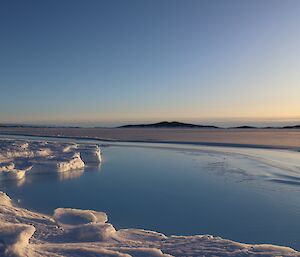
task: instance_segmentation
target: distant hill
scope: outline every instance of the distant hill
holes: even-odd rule
[[[230,127],[233,129],[256,129],[259,127],[245,125],[244,126]]]
[[[204,125],[200,125],[185,123],[174,121],[170,122],[164,121],[162,122],[155,123],[149,124],[144,124],[126,125],[118,127],[120,128],[216,128],[214,129],[220,128],[216,126]]]
[[[260,127],[250,126],[244,125],[246,126],[230,127],[233,129],[300,129],[300,125],[282,126],[280,127],[281,126],[275,127],[277,126]]]
[[[245,125],[238,126],[234,127],[225,128],[212,125],[199,125],[195,124],[185,123],[174,121],[170,122],[166,121],[161,122],[149,124],[133,124],[125,125],[117,127],[118,128],[199,128],[206,129],[204,128],[211,129],[266,129],[300,129],[300,124],[298,125],[278,126],[260,127]],[[50,129],[57,129],[61,128],[63,129],[67,128],[78,129],[85,128],[87,127],[74,126],[70,126],[48,125],[42,125],[20,124],[10,124],[0,123],[0,129],[28,129],[32,128],[39,129],[45,128]],[[92,127],[96,129],[101,128],[110,128],[108,127]]]
[[[285,126],[281,128],[285,129],[300,129],[300,125],[296,125],[292,126]]]
[[[202,128],[215,129],[219,129],[222,127],[219,127],[211,125],[199,125],[195,124],[185,123],[174,121],[170,122],[166,121],[161,122],[149,124],[134,124],[124,125],[117,128]],[[267,127],[258,127],[254,126],[242,125],[243,126],[231,127],[231,129],[300,129],[300,125],[287,126],[277,127],[271,127],[273,126]]]

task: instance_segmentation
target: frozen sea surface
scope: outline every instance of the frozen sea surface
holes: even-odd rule
[[[169,235],[184,235],[209,234],[240,242],[255,244],[273,244],[287,246],[300,250],[299,234],[300,230],[300,153],[288,151],[274,150],[168,145],[151,144],[107,145],[101,147],[103,159],[101,165],[87,165],[84,170],[53,174],[29,175],[23,180],[1,182],[0,189],[19,202],[19,206],[52,215],[55,208],[63,207],[95,210],[107,213],[110,221],[116,229],[127,228],[141,228],[160,232]]]

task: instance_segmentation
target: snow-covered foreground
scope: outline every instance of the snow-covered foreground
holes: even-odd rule
[[[83,210],[63,208],[59,208],[53,211],[53,215],[49,216],[18,207],[4,192],[0,192],[0,256],[41,256],[45,257],[50,256],[127,256],[148,257],[161,256],[295,256],[300,256],[300,253],[288,248],[269,245],[247,245],[216,237],[206,235],[192,236],[172,236],[168,237],[160,233],[138,229],[125,229],[117,230],[108,222],[108,218],[105,213],[88,210]],[[0,171],[2,179],[21,179],[31,173],[48,172],[56,172],[71,173],[77,169],[81,169],[87,164],[101,161],[100,150],[97,146],[84,144],[13,141],[5,140],[0,143]]]
[[[174,236],[168,237],[159,233],[137,229],[124,229],[116,231],[112,224],[107,223],[107,217],[105,213],[88,210],[83,210],[60,208],[55,210],[53,216],[48,216],[21,208],[14,206],[11,200],[5,193],[0,192],[0,256],[73,256],[108,256],[125,257],[134,256],[138,257],[179,256],[300,256],[299,253],[289,248],[267,245],[248,245],[235,242],[216,237],[206,235],[200,236]]]

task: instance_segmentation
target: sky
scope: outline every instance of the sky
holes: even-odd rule
[[[174,120],[212,123],[291,122],[300,122],[300,1],[296,0],[181,0],[106,0],[49,0],[39,1],[8,0],[0,2],[0,123],[77,124],[116,124]]]

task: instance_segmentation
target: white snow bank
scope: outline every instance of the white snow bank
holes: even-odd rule
[[[6,179],[10,179],[19,180],[25,177],[26,170],[27,171],[31,169],[31,166],[24,169],[18,169],[16,168],[14,163],[12,162],[0,162],[0,180]]]
[[[98,212],[91,210],[82,210],[67,208],[59,208],[54,211],[54,215],[53,216],[56,221],[61,224],[66,225],[76,225],[80,224],[97,223],[104,223],[108,221],[107,216],[106,214],[102,212]]]
[[[0,253],[5,256],[24,256],[29,254],[30,252],[30,248],[28,247],[29,241],[29,240],[34,233],[35,231],[35,227],[30,225],[24,224],[18,224],[6,223],[0,222]]]
[[[61,241],[66,242],[79,242],[77,243],[86,242],[103,242],[113,238],[116,232],[115,228],[112,225],[108,223],[98,223],[94,224],[90,223],[92,224],[86,224],[69,227],[68,227],[64,229],[63,238]]]
[[[94,145],[86,145],[83,147],[79,147],[78,149],[80,152],[81,157],[84,162],[87,163],[95,163],[97,164],[101,162],[101,151],[99,147],[100,146]]]
[[[57,173],[68,172],[83,169],[86,164],[99,164],[101,161],[101,153],[100,148],[96,145],[70,143],[54,142],[44,142],[28,141],[0,140],[0,180],[9,179],[14,179],[19,180],[24,178],[26,174],[39,173]]]
[[[162,254],[164,253],[160,250],[155,248],[142,248],[144,247],[134,248],[125,247],[123,248],[117,248],[118,252],[121,252],[129,254],[133,257],[172,257],[172,255],[166,254]]]
[[[69,241],[81,242],[102,241],[109,239],[115,234],[116,230],[112,225],[107,223],[107,215],[102,212],[98,212],[91,210],[82,210],[66,208],[59,208],[54,211],[53,219],[64,229],[63,237]]]
[[[5,206],[11,206],[12,204],[11,200],[9,196],[7,196],[7,194],[1,191],[0,192],[0,205]]]
[[[85,165],[81,158],[79,153],[76,153],[72,155],[73,156],[67,159],[57,163],[57,169],[59,172],[63,172],[71,170],[81,169],[84,168]]]
[[[169,257],[175,256],[176,257],[197,257],[201,256],[210,257],[216,256],[229,257],[273,257],[277,256],[288,257],[299,257],[300,253],[290,248],[270,245],[253,245],[243,244],[220,238],[207,235],[197,236],[172,236],[168,237],[160,233],[138,229],[126,229],[116,230],[111,224],[107,223],[107,217],[105,213],[88,210],[83,210],[64,208],[59,208],[54,211],[53,217],[34,212],[12,205],[9,197],[4,193],[0,191],[0,257],[14,256],[31,257],[61,257],[65,256],[88,257]]]
[[[32,160],[32,164],[33,164],[32,168],[31,173],[53,173],[53,172],[57,173],[68,172],[68,171],[84,169],[85,165],[80,156],[80,153],[76,152],[74,153],[64,153],[63,155],[59,156],[53,156],[53,157],[40,160]]]

